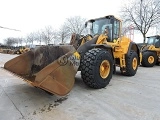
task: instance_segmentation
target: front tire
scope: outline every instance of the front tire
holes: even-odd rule
[[[106,50],[98,48],[94,48],[96,49],[92,49],[85,53],[83,58],[81,62],[81,75],[83,80],[86,85],[92,88],[98,89],[106,87],[109,83],[112,77],[113,71],[113,59],[111,54]]]
[[[147,67],[152,67],[156,64],[157,60],[157,57],[155,52],[146,51],[148,52],[143,52],[142,55],[142,63],[141,61],[142,66]]]

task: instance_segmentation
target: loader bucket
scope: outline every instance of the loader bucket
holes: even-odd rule
[[[33,49],[35,50],[30,50],[30,51],[10,60],[4,64],[4,68],[9,71],[10,71],[19,76],[23,78],[24,80],[32,85],[40,88],[51,93],[59,95],[66,95],[72,88],[74,84],[75,79],[75,75],[77,71],[78,67],[73,64],[74,60],[75,59],[70,59],[68,58],[74,57],[75,50],[73,46],[69,45],[63,45],[59,46],[44,46]],[[77,61],[80,62],[80,60]]]

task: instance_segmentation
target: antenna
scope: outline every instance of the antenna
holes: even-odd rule
[[[9,28],[0,26],[0,28],[5,29],[13,30],[16,31],[20,31],[20,30]]]

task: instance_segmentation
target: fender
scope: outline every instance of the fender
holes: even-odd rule
[[[139,59],[139,64],[141,59],[141,54],[140,50],[138,46],[135,42],[130,42],[127,54],[126,54],[128,57],[132,49],[133,50],[136,52],[137,52]]]
[[[94,44],[96,44],[96,42],[99,36],[98,36],[96,37],[82,45],[77,49],[77,52],[82,56],[89,50],[95,47],[91,45]]]

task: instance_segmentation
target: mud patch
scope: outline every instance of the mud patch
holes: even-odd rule
[[[63,97],[58,99],[54,102],[56,103],[60,103],[60,104],[64,101],[68,99],[68,97]]]
[[[43,108],[42,107],[41,112],[43,112],[47,109]]]
[[[34,110],[33,115],[36,115],[36,111],[35,112]]]
[[[51,111],[52,110],[54,106],[51,104],[50,103],[47,109],[49,111]]]
[[[43,107],[38,109],[39,110],[36,110],[31,114],[36,115],[37,113],[50,112],[51,111],[59,105],[63,103],[63,101],[67,100],[68,98],[68,96],[64,96],[66,97],[62,97],[60,98],[55,101],[54,101],[53,105],[52,103],[47,104],[49,105],[44,105]]]

